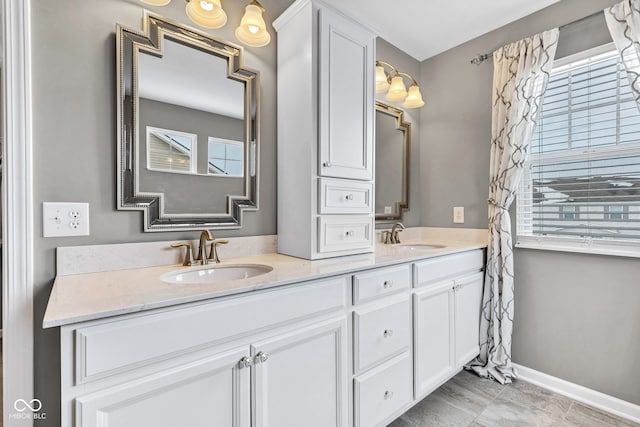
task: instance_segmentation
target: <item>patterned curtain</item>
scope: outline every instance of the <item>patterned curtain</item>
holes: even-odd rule
[[[557,28],[499,48],[493,55],[494,62],[489,201],[489,226],[490,238],[488,249],[480,333],[480,355],[470,366],[481,376],[493,378],[501,383],[509,383],[515,375],[511,359],[511,341],[514,310],[514,282],[511,222],[508,210],[514,198],[529,151],[530,142],[534,130],[536,114],[542,101],[557,46],[558,32]]]
[[[604,10],[606,21],[615,45],[625,66],[632,91],[637,104],[640,108],[640,0],[624,0]]]

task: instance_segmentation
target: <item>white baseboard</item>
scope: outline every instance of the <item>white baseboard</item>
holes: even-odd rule
[[[640,406],[600,392],[572,383],[567,381],[521,365],[513,364],[519,379],[531,383],[559,394],[564,395],[580,402],[629,420],[640,423]]]

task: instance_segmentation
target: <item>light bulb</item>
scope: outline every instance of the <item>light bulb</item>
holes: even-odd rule
[[[220,0],[190,0],[187,4],[185,10],[188,17],[197,25],[207,28],[219,28],[225,25],[227,21],[227,16],[221,6]]]
[[[409,89],[405,100],[402,106],[405,108],[418,108],[423,106],[424,102],[418,84],[413,84]]]
[[[375,82],[376,86],[376,93],[383,93],[387,91],[389,87],[388,77],[384,70],[383,66],[376,66]]]
[[[402,78],[400,75],[397,75],[392,78],[391,84],[387,93],[386,99],[393,102],[403,101],[407,95],[407,91]]]
[[[267,31],[265,22],[262,16],[263,9],[257,2],[253,1],[252,3],[246,6],[244,15],[239,26],[235,32],[236,38],[241,42],[249,46],[256,47],[263,47],[270,43],[271,37],[268,31]]]

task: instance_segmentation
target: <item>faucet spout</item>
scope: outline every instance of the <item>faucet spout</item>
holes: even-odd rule
[[[215,239],[208,229],[206,229],[201,232],[199,240],[199,246],[197,255],[195,259],[199,261],[202,265],[206,265],[208,263],[208,259],[206,254],[206,250],[207,242]]]
[[[399,232],[405,229],[405,226],[401,223],[399,222],[394,224],[391,231],[390,236],[391,243],[396,244],[400,243]]]

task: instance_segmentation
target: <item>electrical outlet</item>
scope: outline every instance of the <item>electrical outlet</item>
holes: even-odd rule
[[[43,237],[85,236],[89,235],[89,203],[43,202]]]
[[[454,207],[453,210],[453,223],[457,223],[461,224],[464,223],[464,207]]]

